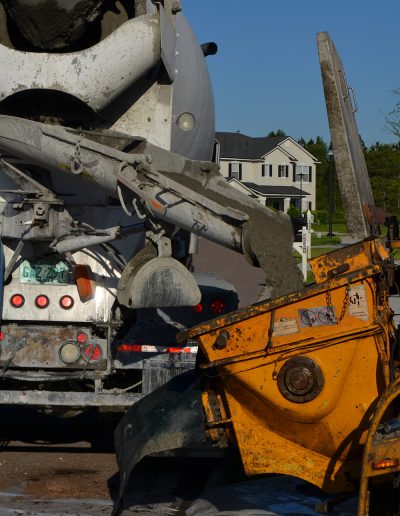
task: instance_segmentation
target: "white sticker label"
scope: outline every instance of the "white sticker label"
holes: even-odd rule
[[[292,319],[283,318],[276,320],[274,324],[274,329],[273,336],[282,336],[300,332],[299,331],[298,328],[297,321],[296,319]]]
[[[364,321],[368,321],[368,308],[366,294],[366,290],[364,285],[357,285],[350,288],[349,297],[349,313],[352,317],[356,317]]]

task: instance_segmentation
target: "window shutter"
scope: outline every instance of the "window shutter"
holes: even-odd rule
[[[228,173],[229,177],[232,177],[232,163],[229,163],[228,169]]]
[[[262,164],[262,177],[265,177],[266,173],[266,165],[264,164]]]
[[[293,168],[293,182],[296,182],[296,164],[294,163],[292,164]]]
[[[242,180],[242,163],[240,163],[239,166],[239,180]]]
[[[312,180],[312,166],[309,166],[309,181],[311,184]]]
[[[272,164],[270,164],[269,167],[269,177],[272,177]]]

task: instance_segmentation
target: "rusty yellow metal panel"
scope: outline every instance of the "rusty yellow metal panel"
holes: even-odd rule
[[[282,473],[299,476],[328,491],[341,491],[355,488],[351,481],[355,482],[359,475],[361,453],[360,446],[364,443],[369,424],[368,414],[372,414],[377,399],[385,384],[384,377],[376,374],[379,359],[374,336],[368,338],[349,341],[344,345],[338,344],[304,355],[317,362],[323,372],[324,384],[320,394],[307,403],[294,403],[283,396],[278,387],[276,378],[281,367],[275,363],[265,364],[266,360],[258,359],[225,367],[221,375],[238,445],[246,472],[250,476],[267,473]],[[298,468],[297,474],[293,468]],[[356,459],[356,464],[351,459]]]
[[[309,260],[309,263],[316,282],[321,283],[345,273],[350,273],[369,266],[373,262],[375,258],[381,261],[389,257],[389,253],[385,248],[383,242],[379,239],[367,239],[356,243]]]
[[[390,346],[395,334],[385,286],[381,280],[383,262],[388,256],[381,243],[369,240],[361,243],[346,254],[340,250],[325,259],[315,262],[321,278],[324,270],[326,281],[313,285],[301,292],[249,307],[189,330],[181,338],[196,338],[205,356],[204,369],[213,368],[211,376],[218,375],[226,406],[226,427],[233,431],[246,474],[250,476],[268,473],[282,473],[302,478],[327,491],[334,492],[354,489],[359,478],[363,449],[372,416],[380,396],[389,383],[389,368]]]

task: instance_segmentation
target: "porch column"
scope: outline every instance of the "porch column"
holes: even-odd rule
[[[290,197],[288,198],[284,198],[284,204],[283,209],[284,207],[284,213],[287,213],[290,207],[290,201],[291,201]]]

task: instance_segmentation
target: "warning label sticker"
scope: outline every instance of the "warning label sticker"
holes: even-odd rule
[[[298,311],[300,320],[301,322],[301,326],[306,327],[304,326],[312,327],[332,325],[336,325],[336,319],[335,308],[333,307],[323,306],[325,307],[319,307],[307,309],[302,309]]]
[[[299,331],[297,321],[296,319],[292,319],[282,318],[277,320],[276,320],[274,324],[274,329],[273,336],[282,336],[300,332]]]
[[[355,285],[350,288],[349,295],[349,312],[350,316],[358,318],[364,321],[368,321],[368,308],[366,294],[366,290],[364,285]]]

